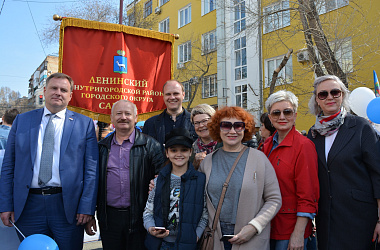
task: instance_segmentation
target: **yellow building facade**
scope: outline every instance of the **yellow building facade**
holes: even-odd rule
[[[263,15],[262,32],[262,47],[264,79],[263,86],[263,102],[268,98],[270,81],[274,70],[278,67],[287,51],[293,48],[293,53],[287,64],[281,71],[274,90],[286,89],[291,91],[299,97],[299,106],[296,127],[299,131],[309,129],[315,122],[315,116],[308,113],[308,102],[312,94],[312,85],[316,77],[313,71],[311,61],[306,49],[306,44],[299,13],[297,1],[284,1],[262,0],[261,9]],[[374,89],[373,78],[373,69],[380,73],[380,53],[379,28],[380,0],[316,0],[320,20],[330,46],[343,70],[347,74],[348,86],[350,91],[362,86]]]
[[[188,109],[202,103],[206,103],[215,106],[217,105],[217,62],[216,45],[217,41],[216,34],[216,20],[215,1],[210,0],[141,0],[132,2],[128,7],[128,16],[130,25],[139,26],[145,28],[150,28],[143,25],[144,21],[150,25],[153,30],[179,35],[179,39],[176,39],[173,45],[174,49],[174,67],[173,78],[184,84],[185,90],[185,99],[183,103],[183,107]],[[163,111],[158,111],[139,115],[139,120],[145,120]],[[133,19],[138,19],[141,25],[134,23]]]

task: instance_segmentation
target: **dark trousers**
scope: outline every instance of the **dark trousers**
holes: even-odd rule
[[[44,234],[54,239],[56,242],[60,250],[82,250],[83,244],[83,238],[84,230],[83,226],[76,226],[76,221],[72,224],[68,223],[65,213],[63,204],[62,193],[48,195],[30,194],[29,195],[22,213],[19,219],[17,220],[16,225],[25,236],[26,237],[35,234]],[[23,236],[19,235],[20,240],[23,240]]]
[[[130,213],[129,209],[118,209],[107,206],[107,221],[105,226],[103,223],[99,223],[100,229],[100,234],[102,242],[103,248],[105,250],[145,250],[144,242],[146,233],[145,231],[133,233],[130,233],[131,228],[130,223]]]

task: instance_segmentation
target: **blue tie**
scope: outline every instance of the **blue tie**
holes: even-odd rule
[[[54,143],[54,139],[55,129],[52,120],[54,118],[55,114],[47,114],[50,116],[46,127],[44,136],[43,141],[41,157],[40,165],[39,178],[39,183],[38,181],[39,186],[45,186],[52,177],[52,167],[53,159]]]

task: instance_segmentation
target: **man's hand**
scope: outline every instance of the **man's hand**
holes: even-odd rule
[[[250,224],[245,226],[244,226],[239,233],[229,240],[230,243],[233,244],[241,244],[245,243],[251,239],[257,232],[257,229],[253,226]]]
[[[85,228],[86,233],[91,236],[96,234],[97,230],[96,220],[93,218],[88,222],[86,223]]]
[[[195,154],[194,162],[194,166],[195,166],[199,167],[201,163],[206,156],[206,151],[202,152]]]
[[[79,225],[84,225],[89,222],[89,221],[93,219],[93,216],[91,215],[81,214],[77,214],[77,225],[76,223],[77,227]]]
[[[154,179],[152,179],[149,184],[149,192],[147,193],[150,193],[153,189],[155,185],[154,184]],[[155,175],[155,179],[157,176],[159,175]]]
[[[1,215],[1,219],[4,225],[10,227],[12,227],[13,226],[10,221],[10,219],[13,223],[15,222],[14,217],[14,212],[2,212]]]

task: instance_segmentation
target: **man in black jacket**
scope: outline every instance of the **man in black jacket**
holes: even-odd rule
[[[146,231],[143,226],[143,222],[142,217],[148,195],[148,188],[150,180],[154,178],[163,164],[165,159],[161,149],[161,145],[153,138],[141,133],[134,128],[137,121],[137,111],[136,107],[132,102],[125,100],[120,100],[113,105],[111,113],[111,121],[115,127],[115,132],[99,142],[99,184],[97,206],[97,217],[99,221],[100,231],[103,247],[106,250],[131,249],[135,250],[144,249],[144,242]],[[95,220],[91,220],[86,226],[86,230],[87,234],[92,235],[97,230]]]
[[[193,141],[198,138],[193,125],[190,119],[190,113],[182,107],[182,103],[185,97],[184,86],[176,80],[170,80],[165,83],[163,87],[164,101],[167,108],[160,114],[152,117],[147,120],[144,125],[143,132],[144,133],[153,137],[163,145],[165,140],[165,135],[169,133],[173,128],[181,127],[186,129],[190,132],[190,136],[192,137]]]

